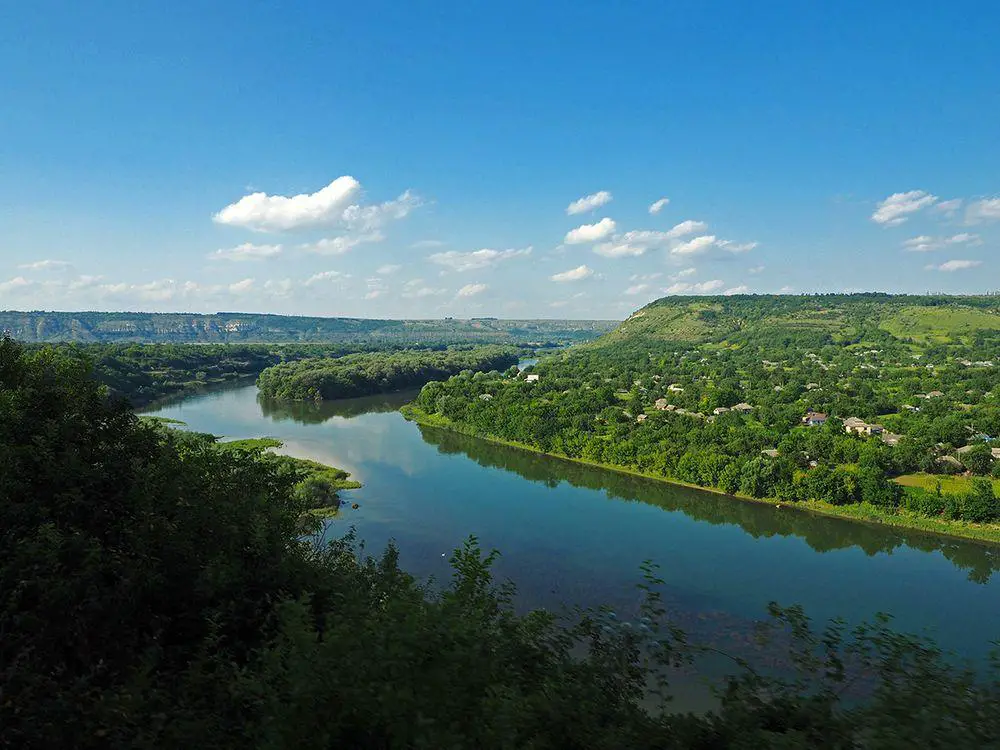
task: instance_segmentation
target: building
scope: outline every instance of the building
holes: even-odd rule
[[[538,382],[540,378],[541,377],[537,374],[529,374],[525,377],[526,382]]]
[[[719,415],[727,412],[731,410],[727,407],[716,407],[713,411],[714,416],[715,415]]]
[[[890,446],[896,446],[900,441],[902,437],[901,435],[888,432],[884,432],[881,434],[881,438],[884,443]]]
[[[654,406],[657,410],[667,410],[669,405],[666,398],[660,398],[655,401]]]
[[[485,401],[489,401],[493,399],[493,395],[488,393],[484,393],[479,396],[479,399]]]
[[[844,420],[844,428],[847,433],[869,436],[878,435],[885,431],[881,425],[865,423],[865,421],[855,417],[850,417]]]
[[[761,451],[762,455],[772,458],[778,457],[779,453],[778,449],[765,449]]]
[[[684,391],[684,388],[677,383],[673,383],[668,386],[668,391],[675,393],[680,393]]]
[[[743,402],[733,406],[731,410],[742,413],[748,413],[752,411],[754,407],[747,403]]]
[[[828,416],[826,413],[817,412],[810,410],[802,419],[803,424],[808,427],[813,427],[820,426],[826,423]]]

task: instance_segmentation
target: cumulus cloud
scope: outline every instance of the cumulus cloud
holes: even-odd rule
[[[757,247],[759,243],[754,241],[743,243],[739,243],[729,240],[717,240],[716,245],[720,248],[731,253],[738,254],[750,251]]]
[[[309,286],[326,281],[332,281],[350,278],[350,275],[336,270],[330,270],[322,272],[316,273],[305,281],[305,285]]]
[[[377,231],[361,234],[343,235],[331,238],[324,238],[312,243],[302,245],[301,249],[308,252],[324,255],[338,255],[343,254],[362,244],[382,242],[385,238],[383,234]]]
[[[253,291],[255,280],[252,278],[247,278],[240,281],[232,283],[228,287],[229,292],[232,294],[239,295],[246,294]]]
[[[982,244],[979,234],[959,233],[949,237],[934,237],[927,235],[922,235],[905,240],[902,244],[905,250],[909,252],[927,252],[953,245],[965,244],[974,245]]]
[[[615,258],[644,255],[647,251],[677,246],[679,238],[700,231],[704,231],[708,226],[702,221],[686,220],[676,225],[668,231],[646,230],[633,230],[623,233],[615,234],[606,242],[598,244],[594,248],[595,252],[606,257]]]
[[[22,276],[18,276],[4,282],[0,282],[0,293],[13,293],[24,289],[33,285],[33,282],[30,281]]]
[[[655,215],[660,213],[664,207],[668,205],[670,201],[669,198],[664,197],[655,201],[649,206],[648,211],[651,215]]]
[[[265,294],[275,297],[286,297],[290,295],[293,290],[294,285],[291,279],[286,279],[276,280],[270,279],[265,282],[263,287]]]
[[[360,183],[352,176],[340,176],[325,187],[313,193],[305,193],[292,196],[272,195],[262,192],[254,192],[225,207],[212,217],[216,223],[264,232],[290,231],[331,226],[340,224],[357,231],[370,231],[390,220],[403,218],[423,202],[410,191],[406,191],[394,200],[372,205],[351,203],[360,192]]]
[[[698,294],[709,293],[720,289],[725,286],[724,282],[718,279],[708,280],[709,281],[691,283],[687,282],[677,282],[666,288],[663,291],[668,294],[677,294],[694,293]]]
[[[748,269],[748,273],[753,274],[759,274],[765,270],[765,265],[758,265]]]
[[[950,200],[941,201],[934,205],[930,210],[935,213],[942,214],[949,217],[954,216],[961,207],[963,203],[963,199],[952,199]]]
[[[19,265],[19,269],[32,270],[64,270],[72,268],[72,264],[66,261],[46,259],[30,263]]]
[[[637,284],[629,287],[625,290],[625,295],[636,295],[641,294],[645,292],[650,289],[650,285],[645,283],[641,284]]]
[[[488,289],[488,285],[483,283],[474,283],[463,286],[457,291],[457,296],[462,297],[471,297],[486,291]]]
[[[486,248],[475,251],[467,252],[450,251],[429,255],[428,260],[439,265],[442,265],[454,271],[462,272],[481,269],[493,266],[501,262],[519,257],[530,255],[532,248],[528,247],[521,249],[494,250]]]
[[[595,193],[585,196],[569,204],[566,209],[567,215],[574,215],[587,212],[605,205],[613,200],[612,194],[608,191],[600,191]]]
[[[663,275],[662,272],[654,272],[647,274],[634,274],[630,277],[629,281],[647,281],[654,280],[659,278]]]
[[[726,289],[723,293],[726,296],[730,296],[749,293],[750,289],[747,285],[740,285]]]
[[[892,194],[881,201],[871,216],[871,221],[884,226],[896,226],[908,220],[912,214],[929,207],[938,201],[938,197],[921,190],[914,190]]]
[[[674,281],[678,281],[684,278],[694,275],[698,270],[694,267],[687,267],[668,276],[669,280]]]
[[[292,196],[270,195],[263,192],[256,192],[245,196],[238,201],[227,206],[212,217],[216,223],[247,228],[257,231],[283,231],[334,224],[341,220],[344,210],[350,205],[350,201],[360,192],[361,185],[353,176],[340,176],[325,187],[313,193],[305,193]]]
[[[594,224],[584,224],[570,231],[565,235],[564,244],[577,244],[597,242],[604,239],[613,233],[616,227],[615,221],[607,217]]]
[[[581,265],[575,268],[555,274],[550,277],[552,281],[559,282],[570,282],[582,280],[593,276],[594,271],[586,265]]]
[[[386,264],[376,269],[376,273],[383,275],[390,275],[402,269],[402,266],[397,264]]]
[[[279,256],[282,252],[282,245],[244,243],[235,247],[217,250],[207,256],[212,260],[247,261],[264,259]]]
[[[956,259],[947,261],[938,265],[932,264],[925,267],[926,270],[932,270],[946,272],[951,272],[973,268],[981,265],[983,261],[975,260]]]
[[[409,298],[421,298],[431,296],[439,296],[447,293],[447,289],[435,288],[430,287],[425,284],[423,279],[417,278],[406,282],[403,286],[402,296]]]
[[[976,223],[1000,220],[1000,198],[992,198],[975,201],[969,204],[966,213],[966,221],[969,223]]]
[[[706,230],[709,226],[705,222],[693,220],[685,220],[672,227],[666,234],[667,239],[674,239],[678,238]]]
[[[716,244],[716,237],[713,235],[702,235],[681,243],[671,248],[670,252],[674,255],[697,255],[708,251],[712,246]]]

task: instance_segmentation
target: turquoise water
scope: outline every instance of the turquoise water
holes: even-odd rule
[[[894,615],[898,629],[932,635],[944,647],[975,658],[983,657],[1000,631],[997,578],[1000,550],[974,544],[859,524],[750,503],[554,459],[406,422],[396,410],[413,393],[313,405],[260,404],[255,386],[196,396],[150,413],[184,421],[189,428],[231,438],[273,436],[285,442],[286,452],[347,469],[364,487],[345,494],[345,508],[326,531],[338,535],[353,526],[373,553],[393,538],[399,546],[404,567],[419,577],[447,578],[449,553],[471,534],[502,553],[495,572],[517,583],[520,607],[610,604],[628,617],[635,611],[641,562],[648,558],[658,563],[671,618],[694,635],[734,651],[746,641],[754,620],[763,618],[768,601],[802,604],[816,621],[838,616],[857,621],[881,611]]]

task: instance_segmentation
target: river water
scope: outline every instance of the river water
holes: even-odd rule
[[[894,616],[896,629],[933,636],[942,647],[979,660],[1000,634],[999,549],[975,544],[821,517],[794,510],[751,503],[559,460],[409,423],[395,410],[415,395],[408,393],[315,404],[276,404],[259,401],[256,387],[248,386],[197,396],[148,413],[183,421],[189,428],[228,438],[273,436],[285,442],[285,452],[344,468],[365,486],[345,494],[344,510],[328,524],[327,533],[339,535],[353,525],[371,553],[395,539],[404,568],[419,577],[447,578],[449,553],[474,533],[484,548],[501,550],[495,573],[517,583],[519,607],[608,604],[629,616],[635,615],[641,563],[648,559],[657,563],[672,620],[697,637],[732,651],[747,643],[753,621],[764,618],[768,601],[801,605],[816,622],[840,615],[853,622],[883,611]]]

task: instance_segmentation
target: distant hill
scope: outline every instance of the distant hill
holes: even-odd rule
[[[212,343],[343,342],[363,340],[406,344],[432,341],[440,343],[479,341],[485,343],[569,343],[590,340],[615,328],[616,321],[584,320],[499,320],[494,318],[425,320],[387,320],[309,317],[220,312],[215,314],[74,312],[11,312],[0,312],[0,331],[9,331],[14,338],[28,342],[83,342]]]
[[[818,343],[850,343],[894,339],[923,344],[971,344],[977,335],[1000,333],[1000,296],[917,296],[868,293],[845,295],[747,295],[704,297],[667,297],[657,300],[638,310],[613,331],[598,341],[598,346],[646,338],[697,343],[717,342],[734,344],[763,335],[773,339],[785,336],[797,339],[812,338]]]

